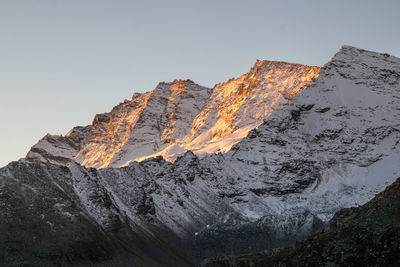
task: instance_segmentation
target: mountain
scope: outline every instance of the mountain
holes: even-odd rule
[[[245,255],[236,257],[221,257],[205,261],[202,265],[206,267],[261,266],[265,267],[272,266],[399,266],[400,242],[400,178],[366,204],[360,207],[344,209],[337,213],[325,228],[320,232],[288,248],[274,251],[266,251],[256,254]]]
[[[242,178],[225,187],[236,194],[231,200],[240,212],[247,211],[249,216],[258,217],[265,213],[266,208],[278,214],[290,208],[309,210],[324,221],[328,221],[339,208],[363,204],[391,183],[399,176],[400,126],[400,59],[388,55],[375,53],[352,47],[344,46],[322,70],[319,76],[312,85],[292,98],[292,105],[275,112],[261,125],[228,152],[218,157],[210,156],[208,160],[216,159],[221,161],[217,165],[227,174]],[[256,194],[258,201],[250,206],[242,203],[254,198]],[[381,171],[386,174],[382,179]]]
[[[295,94],[309,86],[319,73],[320,68],[282,62],[257,61],[248,73],[215,86],[213,90],[196,84],[189,80],[176,80],[170,83],[161,83],[152,91],[142,94],[134,94],[132,98],[114,107],[110,113],[97,114],[91,125],[84,127],[75,127],[65,136],[47,135],[31,148],[25,159],[32,162],[45,162],[64,165],[73,162],[77,162],[86,167],[104,168],[125,166],[132,162],[161,155],[171,162],[188,150],[197,154],[212,153],[219,151],[225,152],[247,135],[249,131],[262,123],[272,112],[285,106]]]
[[[225,152],[229,151],[232,146],[248,135],[249,131],[259,126],[272,112],[290,104],[290,99],[302,90],[310,86],[319,73],[321,68],[283,62],[263,61],[257,60],[249,72],[237,78],[216,85],[213,90],[212,95],[193,122],[191,130],[183,139],[176,143],[186,151],[189,150],[200,156],[208,153]],[[166,158],[176,158],[178,155],[171,153],[161,153]]]
[[[338,210],[364,204],[400,176],[400,84],[400,59],[387,55],[344,46],[320,71],[318,76],[307,89],[294,84],[300,91],[283,89],[297,94],[288,101],[280,92],[259,106],[267,111],[266,119],[227,151],[203,154],[186,151],[171,162],[157,156],[138,162],[128,158],[128,152],[119,154],[126,147],[137,145],[134,140],[152,140],[148,151],[161,151],[172,144],[159,141],[165,128],[170,140],[193,140],[202,135],[214,138],[208,145],[232,135],[247,122],[256,125],[256,113],[248,112],[247,104],[252,105],[250,94],[265,90],[269,94],[268,84],[251,75],[225,88],[239,106],[231,110],[221,102],[209,104],[211,99],[219,99],[218,84],[196,114],[192,113],[194,123],[204,116],[205,127],[190,127],[183,133],[184,126],[170,127],[167,123],[152,125],[157,113],[155,107],[148,109],[152,98],[151,92],[136,97],[148,100],[120,104],[128,110],[140,110],[141,114],[134,125],[142,137],[128,142],[113,156],[105,146],[116,147],[122,135],[113,133],[132,127],[122,119],[118,125],[119,109],[109,115],[97,116],[93,126],[74,128],[66,137],[47,136],[31,149],[26,160],[12,163],[0,170],[0,211],[8,219],[0,221],[0,259],[4,262],[23,264],[33,261],[43,265],[59,262],[75,264],[98,263],[120,265],[134,259],[137,266],[182,266],[195,264],[205,258],[228,254],[234,255],[287,246],[321,229]],[[99,147],[98,158],[127,166],[118,168],[96,165],[97,169],[79,165],[87,158],[75,158],[74,154],[89,146]],[[257,62],[253,72],[279,72],[280,63]],[[239,92],[244,92],[252,80],[255,85],[243,103]],[[231,128],[225,132],[220,130],[219,117]],[[275,96],[281,103],[269,114]],[[306,80],[313,68],[298,74]],[[231,122],[223,116],[232,112]],[[170,88],[167,97],[158,98],[168,103]],[[138,136],[133,129],[129,135]],[[167,89],[174,84],[165,84]],[[44,239],[50,233],[49,239]]]
[[[98,168],[112,166],[119,167],[128,161],[154,153],[162,149],[175,140],[183,137],[190,128],[192,121],[209,97],[212,90],[205,87],[200,86],[189,80],[176,80],[170,83],[161,83],[152,91],[142,94],[135,93],[130,101],[127,100],[113,108],[110,113],[97,114],[94,119],[92,125],[84,127],[75,127],[65,136],[59,136],[47,135],[31,148],[26,157],[27,161],[38,162],[46,162],[64,165],[75,161],[87,167],[94,167]]]
[[[319,76],[312,85],[292,98],[292,105],[272,113],[266,121],[225,154],[210,155],[200,161],[218,171],[215,181],[210,181],[210,187],[236,212],[250,221],[241,220],[232,228],[232,222],[219,221],[201,230],[196,238],[206,245],[209,254],[237,254],[241,251],[256,251],[258,243],[268,249],[288,245],[282,241],[301,238],[317,229],[320,221],[326,223],[341,209],[364,204],[400,176],[400,108],[400,59],[388,55],[371,52],[345,45],[321,71]],[[207,243],[211,235],[217,239],[211,244]],[[253,230],[251,222],[257,223],[257,230]],[[265,238],[260,237],[260,232],[266,234]],[[243,227],[252,231],[242,231]],[[218,252],[215,247],[222,247]]]

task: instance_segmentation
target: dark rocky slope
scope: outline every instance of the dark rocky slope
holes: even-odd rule
[[[327,226],[320,232],[305,239],[288,248],[274,251],[267,251],[256,254],[252,254],[235,257],[221,257],[204,261],[202,267],[231,267],[260,266],[400,266],[400,178],[369,202],[361,207],[344,209],[337,213]]]
[[[83,200],[76,184],[68,168],[54,165],[45,166],[43,165],[14,162],[0,170],[0,266],[62,266],[66,265],[127,266],[193,266],[192,262],[183,255],[175,251],[170,243],[155,235],[151,236],[133,226],[126,216],[115,208],[114,200],[105,192],[86,186],[87,199]],[[96,221],[94,210],[100,211],[103,216],[104,225],[99,225]]]

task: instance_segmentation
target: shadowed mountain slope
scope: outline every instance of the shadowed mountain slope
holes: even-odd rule
[[[205,261],[201,266],[208,267],[233,267],[261,266],[265,267],[272,266],[400,266],[400,260],[400,208],[400,178],[369,202],[361,207],[340,210],[322,231],[313,235],[289,248],[235,257],[222,257]]]

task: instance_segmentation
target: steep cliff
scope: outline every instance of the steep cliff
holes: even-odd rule
[[[151,92],[133,95],[132,100],[124,102],[113,108],[111,112],[96,115],[91,126],[73,128],[66,136],[46,136],[30,149],[26,159],[32,162],[47,162],[65,165],[76,161],[84,166],[100,168],[125,166],[132,162],[161,155],[171,162],[188,150],[200,155],[207,153],[225,152],[247,135],[249,131],[262,123],[273,111],[288,105],[291,97],[311,84],[314,78],[318,76],[320,68],[280,62],[258,61],[248,73],[224,83],[217,84],[213,90],[200,86],[189,80],[177,80],[171,83],[161,83]]]
[[[75,127],[65,136],[56,136],[48,135],[33,146],[27,155],[26,160],[33,162],[46,162],[64,165],[73,162],[77,162],[87,167],[103,168],[110,166],[118,167],[130,160],[134,160],[160,151],[168,145],[185,136],[190,128],[193,120],[210,96],[211,90],[205,87],[200,86],[189,80],[176,80],[170,83],[161,83],[152,91],[142,94],[135,93],[130,101],[127,100],[113,108],[110,113],[97,114],[94,119],[92,125],[84,127]]]

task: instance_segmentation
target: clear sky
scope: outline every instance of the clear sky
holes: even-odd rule
[[[294,1],[218,0],[175,1],[67,0],[0,0],[0,166],[24,156],[31,146],[47,133],[56,134],[66,134],[73,126],[90,124],[95,114],[109,111],[112,107],[125,99],[130,99],[133,92],[144,92],[152,89],[161,81],[171,81],[177,78],[189,78],[202,85],[211,87],[216,83],[247,72],[256,59],[278,60],[320,66],[327,62],[343,43],[400,57],[400,1],[338,0]]]

